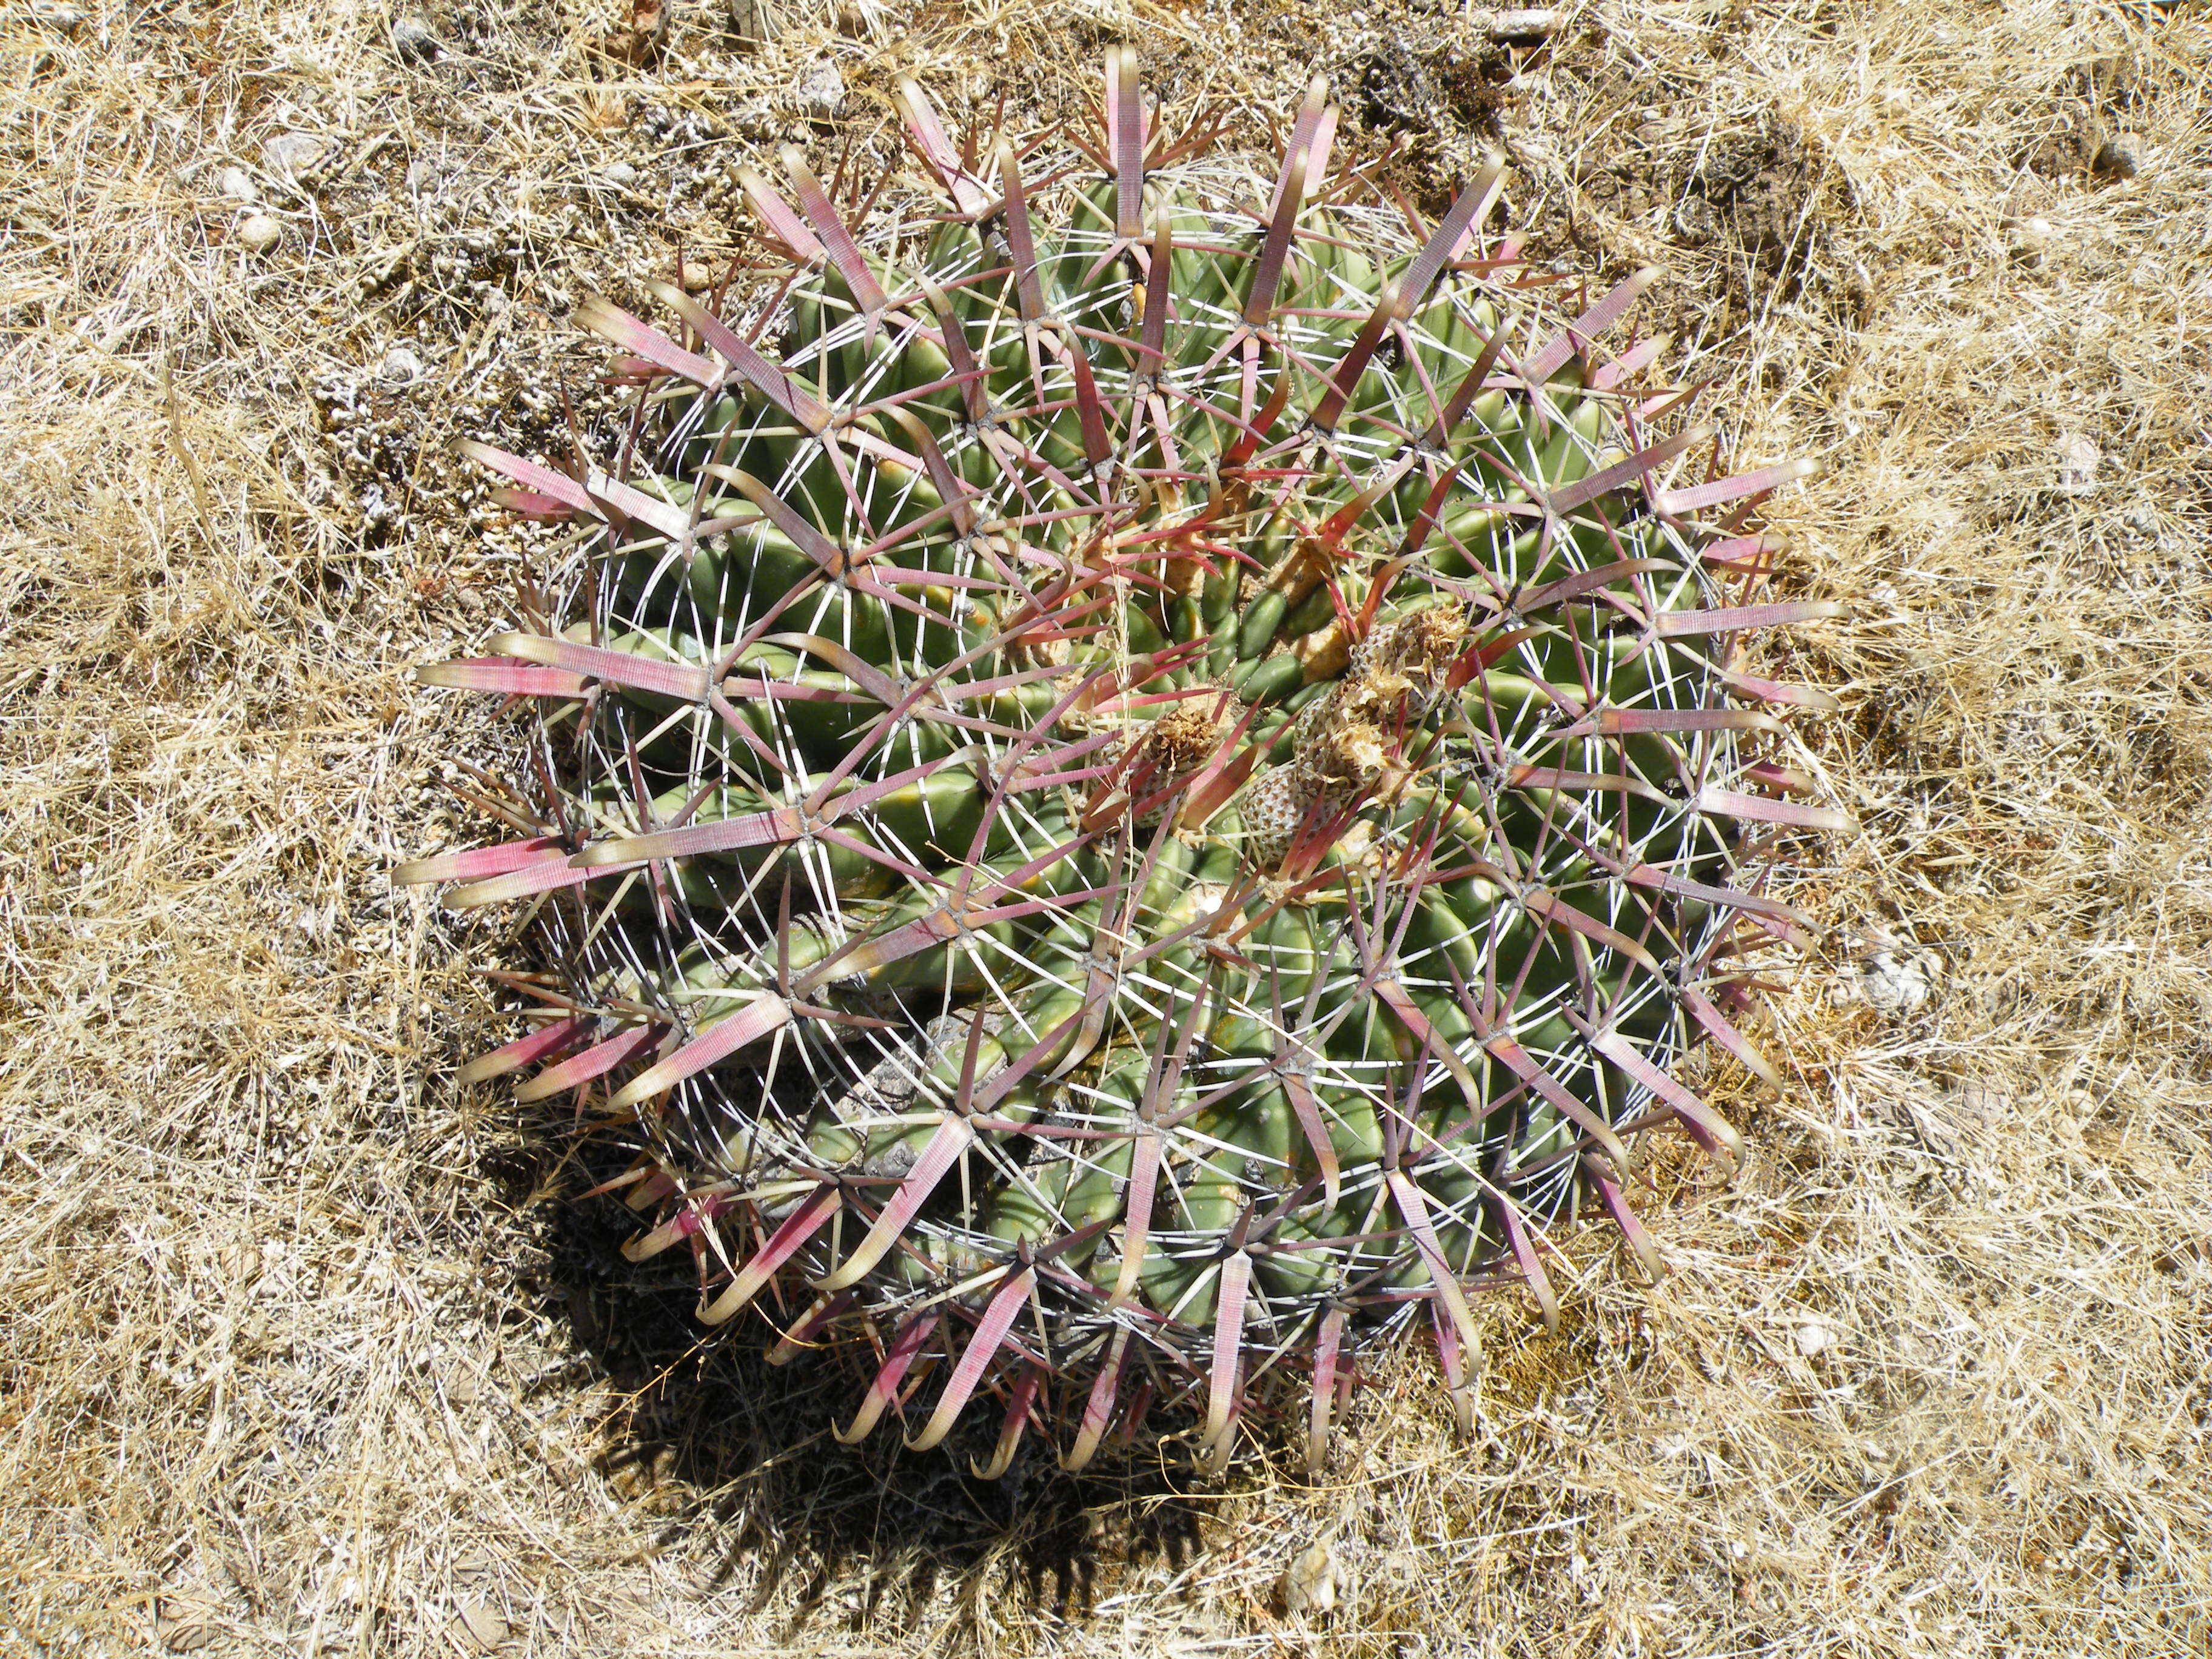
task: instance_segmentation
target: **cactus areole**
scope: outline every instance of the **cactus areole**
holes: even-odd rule
[[[410,864],[398,879],[452,883],[455,907],[533,901],[555,973],[503,976],[539,1002],[530,1032],[468,1070],[523,1074],[526,1098],[574,1091],[585,1118],[641,1148],[624,1190],[644,1219],[633,1257],[681,1245],[698,1264],[703,1322],[762,1319],[782,1356],[842,1347],[872,1377],[844,1437],[895,1418],[919,1449],[988,1401],[1001,1425],[992,1474],[1034,1426],[1073,1468],[1160,1409],[1211,1466],[1230,1456],[1248,1407],[1310,1395],[1310,1456],[1321,1460],[1362,1356],[1415,1322],[1430,1325],[1462,1415],[1473,1412],[1480,1289],[1516,1281],[1552,1314],[1546,1231],[1601,1209],[1650,1256],[1625,1194],[1632,1133],[1663,1123],[1732,1160],[1736,1136],[1668,1067],[1695,1041],[1765,1064],[1729,1022],[1736,954],[1802,927],[1746,872],[1757,843],[1829,820],[1753,737],[1819,695],[1740,672],[1741,637],[1825,607],[1748,602],[1774,551],[1742,519],[1799,465],[1718,478],[1628,322],[1648,271],[1595,301],[1528,272],[1491,225],[1502,180],[1487,170],[1431,226],[1340,160],[1318,85],[1273,167],[1249,173],[1156,130],[1127,52],[1108,57],[1102,131],[983,159],[955,147],[919,87],[902,86],[900,112],[943,210],[855,225],[793,152],[787,189],[745,174],[750,204],[796,270],[757,328],[664,287],[665,328],[595,299],[577,319],[613,343],[640,409],[625,459],[541,464],[472,444],[511,509],[580,532],[554,615],[423,679],[533,701],[536,790],[505,802],[524,839]]]

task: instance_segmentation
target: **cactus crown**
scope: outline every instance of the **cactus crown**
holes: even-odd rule
[[[1540,1230],[1589,1203],[1649,1249],[1623,1195],[1632,1133],[1665,1121],[1732,1159],[1733,1132],[1666,1068],[1694,1037],[1764,1065],[1727,1018],[1727,957],[1746,933],[1794,940],[1801,921],[1741,876],[1745,828],[1822,822],[1747,738],[1814,695],[1738,672],[1736,637],[1813,608],[1721,602],[1765,573],[1771,545],[1741,531],[1741,510],[1798,469],[1662,486],[1710,434],[1675,427],[1685,397],[1644,389],[1652,345],[1602,353],[1650,272],[1562,322],[1486,225],[1501,186],[1492,167],[1431,227],[1334,160],[1334,118],[1316,85],[1271,179],[1247,179],[1156,130],[1127,52],[1108,58],[1103,137],[1042,177],[956,149],[918,87],[899,100],[913,145],[950,206],[921,233],[862,240],[795,153],[786,159],[797,204],[749,174],[747,195],[798,268],[768,319],[786,331],[781,353],[672,288],[678,337],[597,300],[578,319],[617,344],[647,435],[625,468],[559,470],[477,445],[513,509],[588,528],[564,628],[513,635],[425,679],[538,700],[543,792],[507,804],[526,839],[408,866],[401,879],[457,881],[456,906],[544,896],[558,974],[526,981],[542,1021],[470,1074],[540,1066],[525,1096],[576,1089],[641,1136],[629,1197],[659,1220],[630,1252],[690,1245],[708,1322],[780,1306],[780,1345],[867,1344],[875,1376],[848,1437],[893,1412],[933,1445],[979,1393],[1006,1403],[994,1474],[1033,1419],[1060,1423],[1072,1467],[1156,1401],[1190,1406],[1201,1459],[1224,1458],[1260,1376],[1310,1375],[1316,1461],[1363,1347],[1425,1316],[1462,1413],[1471,1409],[1472,1291],[1513,1278],[1552,1312]]]

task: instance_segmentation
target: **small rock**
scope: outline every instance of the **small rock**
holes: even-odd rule
[[[1883,1013],[1901,1014],[1912,1012],[1925,1002],[1928,993],[1927,982],[1914,963],[1899,960],[1885,953],[1865,965],[1862,969],[1863,994],[1870,1005]]]
[[[1960,1083],[1954,1098],[1954,1115],[1961,1130],[1978,1133],[1990,1131],[2000,1125],[2008,1111],[2008,1099],[2005,1091],[1983,1079],[1969,1079]]]
[[[1834,1334],[1826,1324],[1814,1321],[1808,1321],[1799,1324],[1792,1334],[1801,1353],[1808,1359],[1816,1357],[1832,1346],[1834,1341]]]
[[[378,378],[389,384],[400,385],[410,384],[422,378],[426,371],[422,358],[406,345],[395,345],[387,351],[380,362],[377,371]]]
[[[1499,10],[1482,17],[1482,25],[1490,40],[1501,45],[1534,45],[1549,38],[1559,26],[1560,13],[1558,8],[1528,8]]]
[[[196,1653],[210,1646],[222,1634],[220,1605],[206,1595],[162,1595],[155,1607],[156,1632],[164,1650],[174,1653]]]
[[[471,1598],[459,1603],[448,1629],[470,1650],[489,1653],[498,1648],[509,1637],[509,1628],[504,1619],[481,1602]]]
[[[608,185],[619,189],[628,189],[636,185],[638,175],[636,169],[626,161],[617,161],[605,169],[601,176]]]
[[[703,260],[685,259],[682,262],[679,270],[679,281],[685,293],[697,294],[713,286],[715,278],[713,268]]]
[[[1316,1540],[1297,1556],[1285,1571],[1281,1588],[1284,1606],[1290,1613],[1326,1614],[1334,1610],[1340,1595],[1349,1589],[1348,1575],[1326,1538]]]
[[[2057,488],[2062,494],[2077,495],[2088,493],[2095,488],[2096,474],[2102,457],[2096,441],[2081,433],[2063,434],[2057,446],[2058,459]]]
[[[282,240],[283,227],[279,221],[266,214],[256,213],[246,216],[234,230],[234,238],[251,253],[258,255],[267,252]]]
[[[1836,985],[1831,999],[1840,1005],[1859,1000],[1889,1018],[1903,1018],[1917,1012],[1929,1000],[1933,984],[1940,971],[1940,963],[1932,951],[1909,951],[1885,934],[1877,934],[1863,941],[1863,954],[1849,976]]]
[[[795,88],[803,110],[811,119],[824,120],[834,118],[844,105],[845,88],[842,75],[834,63],[822,58],[804,71]]]
[[[393,22],[391,33],[393,47],[403,61],[414,64],[432,62],[439,54],[441,45],[434,33],[426,22],[418,17],[404,16]]]
[[[244,167],[234,165],[224,169],[217,178],[217,191],[224,198],[242,204],[250,205],[259,202],[260,195],[258,185],[249,172]]]
[[[2136,177],[2140,169],[2139,151],[2136,143],[2131,137],[2122,135],[2106,140],[2095,153],[2092,163],[2093,170],[2100,176],[2115,180],[2128,180]]]
[[[728,15],[732,32],[748,46],[757,46],[775,40],[781,33],[775,0],[728,0]]]
[[[276,177],[296,182],[310,176],[324,157],[329,147],[325,140],[313,134],[295,131],[277,135],[266,141],[262,150],[265,170]]]

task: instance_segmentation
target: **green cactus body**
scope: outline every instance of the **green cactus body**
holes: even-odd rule
[[[635,1108],[670,1206],[697,1206],[710,1311],[738,1262],[846,1297],[827,1335],[933,1310],[947,1372],[947,1388],[1036,1393],[1047,1422],[1096,1416],[1099,1356],[1204,1408],[1213,1452],[1243,1407],[1226,1349],[1306,1353],[1332,1317],[1346,1334],[1314,1386],[1427,1305],[1463,1348],[1466,1280],[1531,1266],[1500,1226],[1509,1210],[1534,1231],[1622,1178],[1613,1126],[1678,1111],[1709,1148],[1730,1152],[1726,1126],[1650,1081],[1719,1012],[1682,1012],[1730,928],[1792,925],[1739,888],[1724,812],[1813,823],[1814,808],[1762,814],[1742,738],[1774,717],[1731,696],[1712,634],[1741,632],[1700,556],[1725,538],[1692,516],[1733,492],[1661,487],[1680,453],[1595,343],[1626,306],[1610,295],[1571,329],[1510,286],[1480,225],[1497,198],[1493,169],[1431,230],[1324,180],[1329,120],[1310,101],[1273,183],[1209,161],[1144,169],[1132,64],[1109,70],[1108,179],[1042,186],[965,173],[915,88],[903,94],[918,147],[957,208],[920,242],[856,241],[801,169],[799,208],[766,198],[772,228],[802,257],[773,359],[672,291],[681,338],[596,301],[583,312],[648,385],[660,436],[627,481],[574,480],[479,447],[525,510],[604,524],[574,590],[598,603],[558,637],[511,635],[432,680],[540,696],[576,802],[538,841],[413,866],[473,903],[552,892],[553,939],[580,1008],[548,1073]],[[1010,1340],[1000,1293],[1040,1311]]]

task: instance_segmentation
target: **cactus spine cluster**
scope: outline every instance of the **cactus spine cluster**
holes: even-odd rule
[[[995,1474],[1040,1423],[1073,1468],[1157,1404],[1183,1407],[1202,1462],[1226,1458],[1262,1376],[1304,1379],[1316,1462],[1364,1349],[1425,1318],[1462,1413],[1472,1409],[1476,1290],[1517,1279],[1551,1312],[1542,1230],[1587,1206],[1648,1248],[1624,1195],[1633,1132],[1665,1122],[1732,1158],[1734,1133],[1668,1066],[1696,1040],[1765,1065],[1729,1018],[1731,952],[1802,927],[1742,873],[1747,838],[1828,822],[1754,738],[1819,695],[1741,672],[1740,636],[1821,608],[1741,601],[1775,550],[1741,526],[1742,510],[1803,468],[1711,479],[1644,343],[1607,353],[1650,273],[1564,313],[1489,227],[1502,180],[1488,169],[1431,226],[1335,157],[1334,118],[1316,86],[1271,176],[1250,176],[1161,132],[1121,51],[1109,55],[1102,138],[1066,138],[1048,173],[956,149],[917,86],[902,88],[901,114],[945,210],[921,225],[860,234],[793,152],[791,198],[747,174],[751,204],[797,269],[759,330],[665,287],[674,334],[595,299],[578,319],[617,346],[645,436],[617,476],[472,447],[515,510],[587,532],[567,614],[422,678],[537,701],[541,790],[507,804],[525,839],[409,865],[399,879],[453,882],[455,906],[538,900],[558,972],[531,980],[540,1023],[469,1074],[538,1067],[525,1096],[568,1091],[643,1149],[629,1194],[655,1222],[630,1253],[689,1246],[710,1323],[756,1310],[799,1345],[849,1345],[874,1373],[847,1437],[894,1413],[927,1447],[981,1395],[1002,1402]]]

